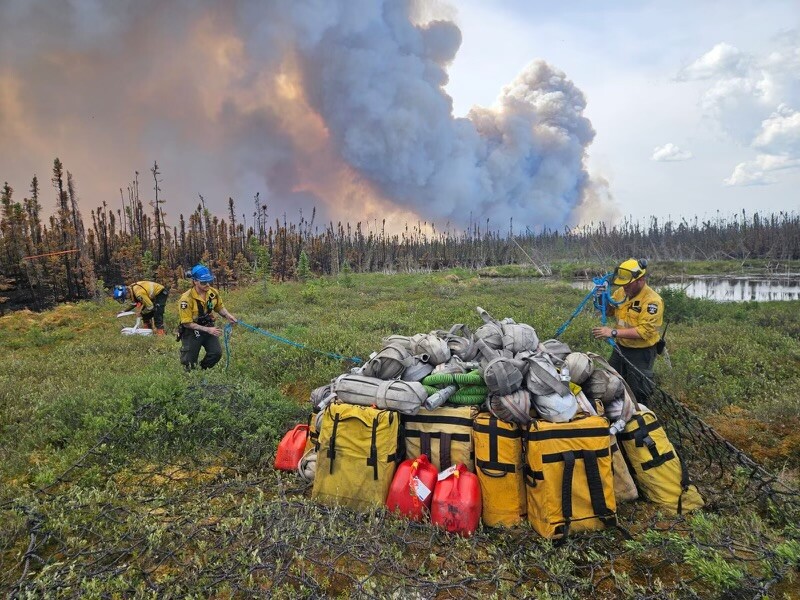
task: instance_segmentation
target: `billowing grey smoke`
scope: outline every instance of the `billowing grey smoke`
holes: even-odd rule
[[[323,218],[359,220],[395,213],[464,226],[470,217],[504,227],[512,216],[516,225],[533,227],[575,225],[578,207],[590,194],[584,151],[595,135],[584,115],[585,96],[560,72],[541,61],[532,62],[499,95],[493,107],[475,107],[466,118],[453,118],[451,99],[444,90],[448,68],[462,41],[457,25],[440,19],[416,24],[411,0],[272,0],[190,1],[120,0],[109,4],[89,1],[5,0],[0,6],[4,34],[0,42],[0,125],[13,142],[0,146],[0,175],[23,191],[34,172],[46,179],[44,169],[57,154],[76,177],[83,203],[91,207],[113,200],[135,171],[146,172],[155,158],[161,164],[168,210],[174,215],[195,205],[200,192],[220,214],[229,195],[245,203],[257,192],[269,201],[272,215],[316,207]]]
[[[381,187],[391,198],[432,219],[463,223],[470,216],[491,219],[496,227],[513,217],[520,224],[558,226],[566,224],[583,196],[588,177],[583,165],[584,151],[595,135],[590,123],[581,113],[585,107],[584,95],[562,74],[540,60],[532,63],[503,91],[492,108],[475,107],[466,119],[453,119],[451,101],[441,87],[447,83],[446,67],[460,46],[460,32],[454,24],[438,21],[418,27],[410,22],[406,2],[358,3],[343,1],[337,17],[305,44],[300,44],[306,86],[316,109],[322,114],[346,160]]]

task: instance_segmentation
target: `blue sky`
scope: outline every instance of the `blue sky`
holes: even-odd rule
[[[540,58],[564,72],[587,97],[585,116],[590,119],[597,135],[588,149],[590,173],[608,179],[610,194],[622,215],[645,220],[652,214],[660,218],[727,215],[744,211],[800,211],[800,12],[800,1],[662,2],[546,2],[457,0],[455,19],[462,32],[462,45],[451,67],[447,90],[453,98],[455,115],[465,115],[473,104],[491,105],[498,92],[532,59]],[[760,126],[772,117],[772,128]]]

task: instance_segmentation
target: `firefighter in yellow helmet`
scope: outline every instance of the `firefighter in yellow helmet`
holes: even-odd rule
[[[664,307],[662,297],[646,284],[647,261],[630,258],[622,262],[613,273],[612,285],[619,286],[610,296],[617,306],[608,306],[607,314],[616,318],[617,323],[615,327],[593,327],[592,332],[596,339],[614,339],[616,344],[608,363],[626,380],[639,402],[646,402],[653,390],[654,365],[657,354],[656,346],[660,338],[660,329],[663,323]]]

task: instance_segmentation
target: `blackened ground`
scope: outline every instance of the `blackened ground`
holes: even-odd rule
[[[57,303],[57,299],[53,296],[52,291],[48,289],[43,289],[39,290],[35,287],[32,289],[28,287],[26,282],[18,279],[10,279],[5,277],[0,274],[0,316],[13,311],[24,309],[35,311],[41,311],[52,307]]]

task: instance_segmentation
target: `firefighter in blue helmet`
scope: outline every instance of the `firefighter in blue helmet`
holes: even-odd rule
[[[201,347],[205,349],[205,355],[198,365],[203,369],[211,368],[221,359],[222,350],[219,338],[223,332],[215,323],[214,311],[233,325],[238,320],[225,308],[218,291],[210,285],[214,278],[208,267],[198,264],[192,268],[190,275],[193,286],[181,296],[179,302],[180,331],[179,338],[181,342],[180,361],[186,370],[196,368]]]
[[[137,281],[129,286],[121,285],[115,286],[113,290],[113,298],[122,304],[127,300],[132,304],[124,310],[129,311],[135,309],[141,316],[144,322],[144,328],[151,329],[155,328],[156,335],[164,335],[164,312],[168,297],[169,289],[156,282],[148,281]]]
[[[612,285],[619,286],[613,293],[611,298],[617,306],[608,306],[607,315],[616,317],[617,322],[616,327],[593,327],[592,332],[596,339],[614,339],[616,343],[608,363],[624,378],[631,388],[638,402],[646,402],[653,390],[654,366],[664,313],[664,305],[661,296],[646,284],[647,261],[630,258],[622,262],[613,273]]]

